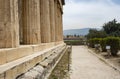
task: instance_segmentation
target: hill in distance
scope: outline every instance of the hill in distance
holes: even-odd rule
[[[64,30],[64,36],[69,35],[76,35],[74,34],[79,35],[83,35],[83,36],[88,34],[90,29],[94,29],[101,30],[98,28],[84,28],[82,29],[74,29]]]

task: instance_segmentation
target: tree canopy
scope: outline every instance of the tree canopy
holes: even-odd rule
[[[116,19],[115,19],[111,21],[109,21],[109,22],[104,24],[103,27],[104,30],[108,36],[111,36],[120,37],[120,23],[117,23]]]
[[[117,22],[115,18],[114,20],[108,22],[104,24],[102,30],[99,31],[95,29],[90,29],[88,35],[86,35],[87,39],[96,38],[103,38],[109,36],[111,36],[120,37],[120,23]]]
[[[89,32],[88,36],[87,34],[87,39],[96,38],[103,38],[107,36],[105,32],[106,31],[100,30],[99,31],[95,29],[90,29]]]

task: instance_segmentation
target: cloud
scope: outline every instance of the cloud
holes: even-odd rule
[[[114,19],[115,17],[118,21],[120,18],[120,6],[111,0],[66,0],[66,4],[64,8],[64,29],[75,29],[80,28],[91,27],[98,28],[98,27],[100,28],[104,23]]]

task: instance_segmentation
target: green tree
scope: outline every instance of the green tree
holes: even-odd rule
[[[109,22],[104,24],[103,27],[104,31],[106,32],[108,36],[113,36],[120,37],[120,23],[117,23],[116,19],[115,19],[111,21],[109,21]]]
[[[87,37],[86,35],[87,39],[96,38],[103,38],[107,36],[108,35],[104,32],[106,31],[101,30],[99,31],[95,29],[90,29],[88,34]]]
[[[67,35],[67,38],[71,37],[69,36],[71,35]]]
[[[74,34],[74,38],[75,37],[78,35]]]

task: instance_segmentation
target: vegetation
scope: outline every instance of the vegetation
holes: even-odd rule
[[[111,48],[110,47],[111,53],[111,55],[116,56],[119,50],[120,46],[120,38],[116,37],[107,37],[105,38],[94,38],[89,40],[89,46],[93,48],[94,48],[95,43],[96,44],[100,44],[102,49],[102,51],[106,51],[106,46],[110,46]]]
[[[114,56],[116,56],[119,50],[120,40],[118,37],[109,37],[105,38],[106,43],[106,47],[108,44],[111,48],[111,54]]]
[[[83,45],[85,43],[81,40],[65,40],[64,42],[68,45]]]
[[[104,30],[108,36],[111,36],[120,37],[120,23],[116,23],[118,22],[114,19],[115,20],[109,21],[109,22],[104,24],[103,27]]]
[[[107,37],[107,35],[105,31],[103,30],[99,30],[99,31],[95,29],[91,29],[90,28],[89,33],[90,34],[86,35],[87,39],[98,38],[102,38]]]
[[[87,39],[83,36],[81,35],[77,35],[75,34],[73,35],[68,35],[64,37],[64,42],[68,45],[83,45],[85,40]]]
[[[91,39],[87,42],[89,42],[89,46],[93,48],[95,47],[95,44],[100,44],[101,38],[94,38],[92,39]]]
[[[109,36],[120,37],[120,23],[117,22],[115,18],[114,20],[110,21],[109,22],[104,24],[102,30],[91,29],[90,28],[89,33],[90,34],[86,35],[87,39],[98,38],[104,38]]]
[[[104,38],[102,38],[100,42],[101,47],[102,51],[102,52],[106,52],[107,51],[106,48],[106,39]]]
[[[71,58],[71,52],[70,54],[69,50],[67,50],[61,59],[58,63],[57,65],[52,72],[49,78],[50,79],[69,79],[69,72],[71,69],[70,68],[71,60],[70,56]]]
[[[99,31],[95,29],[91,29],[89,30],[89,34],[86,36],[88,40],[90,48],[91,46],[93,49],[95,44],[100,44],[102,49],[102,51],[106,51],[106,46],[110,46],[111,47],[110,51],[111,49],[111,55],[116,56],[120,48],[120,23],[116,23],[118,22],[114,19],[115,20],[109,21],[109,22],[104,24],[103,27],[103,29]]]

